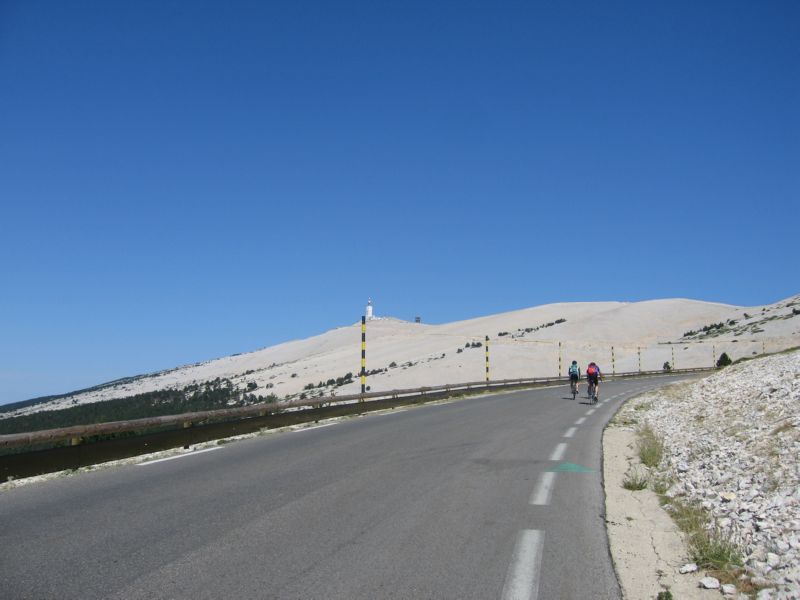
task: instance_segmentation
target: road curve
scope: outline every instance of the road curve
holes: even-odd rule
[[[620,598],[620,593],[609,554],[604,521],[600,440],[603,427],[623,400],[678,377],[658,377],[605,383],[598,406],[567,397],[565,386],[513,392],[405,409],[338,422],[333,425],[251,439],[165,461],[107,469],[25,486],[0,494],[0,575],[5,599],[257,598],[262,599],[545,599]]]

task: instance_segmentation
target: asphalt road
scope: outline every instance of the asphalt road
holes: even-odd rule
[[[228,444],[214,451],[191,453],[173,460],[112,468],[25,486],[0,494],[0,596],[5,599],[183,598],[336,599],[620,599],[605,532],[600,451],[602,429],[624,399],[677,378],[658,377],[604,383],[600,403],[593,408],[584,397],[573,402],[565,386],[507,393],[393,411],[306,430],[276,434]]]

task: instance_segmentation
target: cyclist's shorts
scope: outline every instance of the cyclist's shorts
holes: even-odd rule
[[[587,381],[595,384],[595,386],[598,382],[598,376],[596,375],[587,375]]]
[[[576,374],[570,374],[570,381],[576,382],[579,380],[579,376]]]

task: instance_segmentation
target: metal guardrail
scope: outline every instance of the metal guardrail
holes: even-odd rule
[[[530,378],[472,382],[358,394],[319,397],[282,403],[266,403],[234,408],[102,423],[13,434],[0,435],[0,449],[22,448],[51,444],[56,445],[66,441],[73,445],[78,445],[87,438],[174,428],[187,428],[194,425],[238,421],[252,418],[284,413],[293,409],[316,408],[337,404],[362,403],[373,400],[421,398],[430,395],[438,396],[456,393],[526,387],[567,382],[567,377],[550,377],[546,378]],[[680,369],[669,371],[642,371],[612,374],[607,379],[713,371],[715,367],[708,368]]]

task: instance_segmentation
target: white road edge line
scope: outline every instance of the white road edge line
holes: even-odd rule
[[[572,438],[574,435],[576,431],[576,427],[570,427],[565,433],[563,437],[566,438]]]
[[[581,425],[586,421],[586,417],[585,416],[576,420],[574,424],[577,425]]]
[[[556,474],[557,473],[550,471],[541,474],[535,490],[529,500],[529,504],[534,505],[549,505]]]
[[[501,596],[501,600],[536,600],[538,596],[539,577],[544,539],[544,531],[538,530],[521,530],[518,535],[513,555],[506,577]]]
[[[157,463],[173,460],[190,456],[193,456],[204,453],[217,450],[220,450],[224,447],[220,446],[199,450],[196,450],[164,458],[138,463],[137,462],[137,466],[145,466]]]
[[[314,426],[301,428],[294,430],[294,432],[300,432],[318,429],[321,428],[335,425],[338,423],[328,423],[326,424],[322,424]]]
[[[557,461],[562,459],[567,447],[567,443],[559,443],[554,450],[548,459],[552,461]]]

